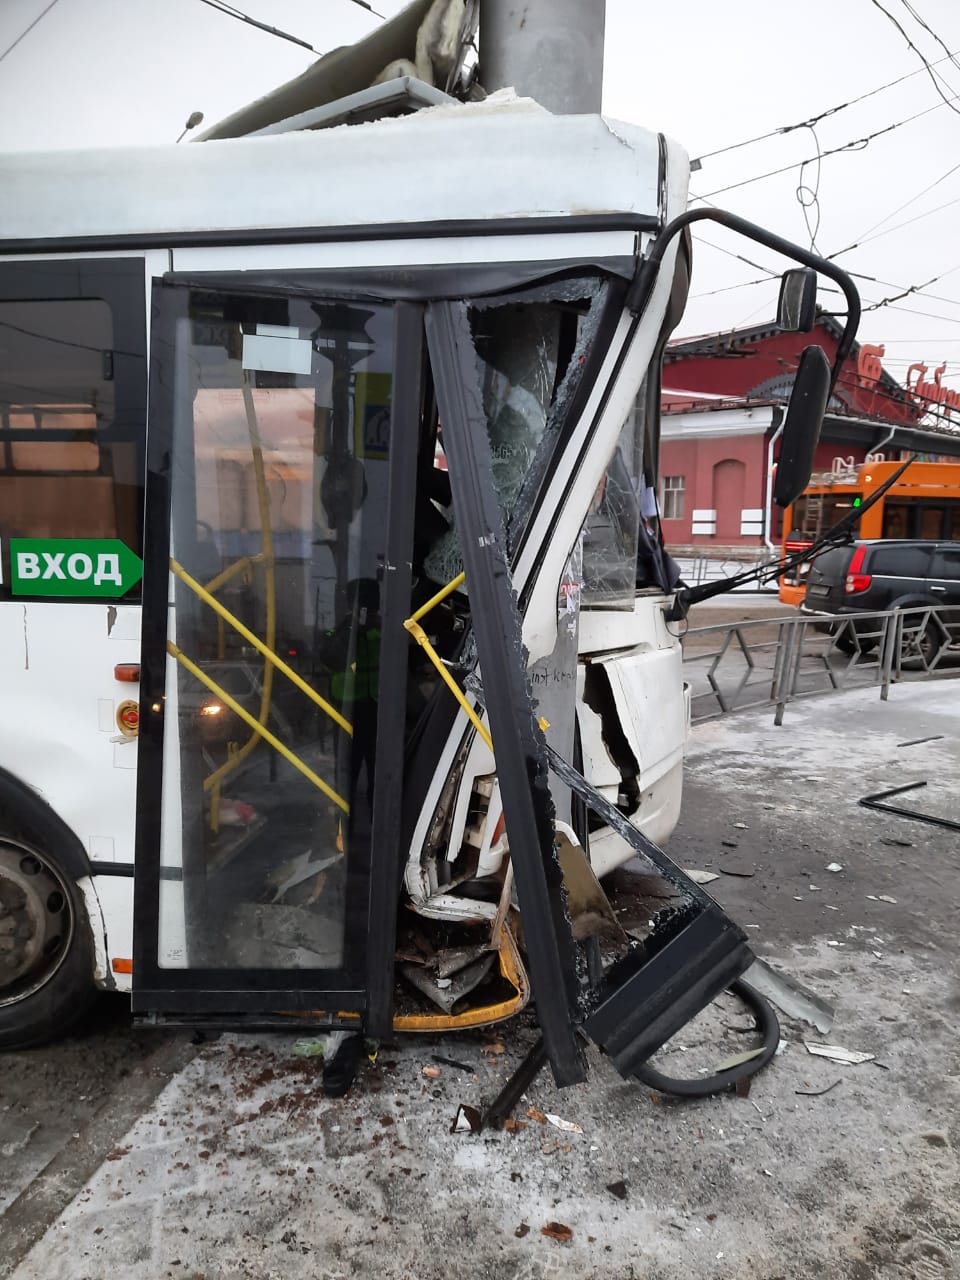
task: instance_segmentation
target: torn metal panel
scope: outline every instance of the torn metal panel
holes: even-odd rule
[[[754,963],[744,976],[747,982],[790,1017],[808,1022],[822,1034],[828,1034],[833,1026],[835,1011],[833,1006],[795,979],[774,969],[760,958],[755,958]]]
[[[401,964],[400,971],[404,977],[445,1013],[452,1014],[455,1006],[480,985],[491,972],[496,956],[494,952],[485,951],[480,957],[458,970],[451,976],[440,976],[439,965],[428,967],[410,964]]]

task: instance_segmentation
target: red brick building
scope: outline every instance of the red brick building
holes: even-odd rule
[[[661,442],[661,507],[665,540],[675,553],[751,557],[779,542],[781,512],[770,503],[771,481],[778,455],[780,430],[798,362],[805,346],[819,342],[832,363],[842,329],[825,315],[810,334],[784,333],[771,324],[674,342],[664,357]],[[826,416],[814,463],[815,474],[858,464],[872,453],[895,459],[905,450],[933,460],[960,460],[960,414],[954,393],[940,387],[941,367],[927,380],[928,366],[912,365],[904,387],[882,369],[883,346],[861,345],[845,361]]]

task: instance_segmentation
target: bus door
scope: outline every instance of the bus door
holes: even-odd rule
[[[236,1023],[275,1011],[281,1025],[305,1010],[346,1026],[360,1017],[375,1034],[389,1027],[394,922],[399,878],[399,822],[410,575],[422,332],[421,308],[245,288],[234,276],[218,285],[160,282],[155,286],[147,497],[134,964],[134,1011],[209,1022],[215,1014]]]

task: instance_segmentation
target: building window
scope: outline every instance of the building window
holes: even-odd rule
[[[665,476],[663,480],[661,508],[662,507],[662,519],[678,519],[684,516],[684,496],[685,476]]]

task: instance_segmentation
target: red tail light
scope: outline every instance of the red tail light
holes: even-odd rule
[[[846,577],[845,590],[846,594],[855,594],[865,591],[870,587],[872,579],[870,575],[861,572],[867,553],[866,545],[860,545],[856,549],[850,563]]]

